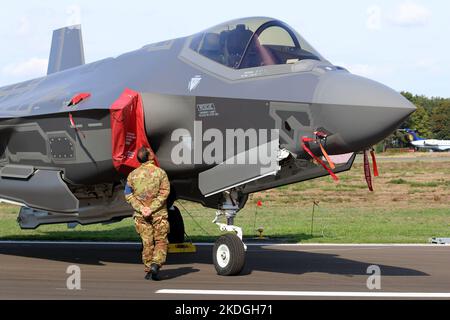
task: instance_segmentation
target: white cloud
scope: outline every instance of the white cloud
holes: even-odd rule
[[[391,66],[385,65],[380,65],[358,64],[354,64],[338,63],[335,65],[339,65],[344,67],[353,74],[369,78],[376,78],[385,76],[393,73],[395,68]]]
[[[73,25],[77,25],[81,24],[81,9],[80,5],[72,5],[66,8],[66,13],[68,16],[67,20],[66,21],[66,25],[69,26]]]
[[[408,27],[415,26],[421,26],[426,25],[429,21],[432,15],[431,11],[427,8],[418,4],[410,2],[406,2],[397,6],[394,11],[390,14],[389,19],[393,24],[400,26]]]
[[[19,25],[17,30],[17,34],[21,36],[24,36],[29,34],[30,32],[30,22],[28,17],[26,16],[22,16],[19,20]]]
[[[381,28],[382,15],[382,11],[381,7],[377,6],[372,6],[368,8],[366,12],[367,14],[366,27],[370,30],[380,30]]]
[[[427,69],[431,68],[435,68],[437,65],[437,63],[435,59],[426,57],[428,58],[421,58],[416,61],[415,66],[421,68],[427,68]]]
[[[418,59],[411,65],[415,68],[418,69],[418,72],[431,74],[434,75],[447,75],[449,71],[448,67],[448,63],[443,62],[438,60],[434,58],[427,57],[423,57]]]
[[[392,25],[403,27],[411,27],[424,26],[429,22],[432,15],[431,11],[427,8],[421,5],[411,2],[403,2],[395,7],[384,10],[381,6],[375,5],[368,7],[366,11],[367,18],[366,21],[366,28],[372,31],[377,31],[382,29],[384,23],[386,22]]]
[[[376,67],[368,65],[369,64],[351,64],[346,67],[351,73],[362,76],[367,77],[371,77],[377,74],[378,71]]]
[[[43,76],[47,73],[48,59],[31,58],[29,60],[13,64],[8,65],[2,68],[2,74],[8,77],[21,78],[25,79]]]

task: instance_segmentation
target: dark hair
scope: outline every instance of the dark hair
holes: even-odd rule
[[[145,147],[141,147],[138,152],[137,154],[137,158],[140,163],[145,163],[151,160],[153,160],[153,156],[149,148]]]

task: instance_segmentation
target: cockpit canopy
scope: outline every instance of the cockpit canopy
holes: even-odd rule
[[[236,69],[241,69],[273,65],[293,64],[302,60],[309,59],[323,61],[323,57],[296,32],[286,24],[280,21],[269,18],[248,18],[246,19],[234,20],[207,30],[193,36],[189,48],[201,55],[228,67]]]

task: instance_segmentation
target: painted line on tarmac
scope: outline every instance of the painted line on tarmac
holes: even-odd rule
[[[248,243],[244,243],[248,246],[273,246],[296,247],[353,247],[435,247],[450,246],[445,244],[337,244],[315,243],[303,243],[295,244],[291,243],[287,244],[279,243]],[[195,245],[200,246],[207,246],[214,245],[214,243],[194,243]]]
[[[336,244],[314,243],[298,243],[300,244],[290,243],[286,244],[284,243],[267,243],[263,242],[259,243],[246,243],[247,246],[270,246],[293,247],[441,247],[450,246],[450,245],[440,244]],[[40,245],[51,245],[55,244],[64,245],[100,245],[105,246],[109,245],[120,246],[139,246],[142,244],[139,242],[106,242],[84,241],[23,241],[19,240],[15,241],[10,241],[6,240],[4,241],[0,241],[0,244],[15,244],[20,245],[22,244],[31,245],[35,244]],[[194,245],[199,246],[213,246],[215,243],[194,243]]]
[[[329,292],[307,291],[263,291],[229,290],[198,290],[176,289],[163,289],[155,292],[159,294],[196,295],[206,295],[247,296],[273,296],[296,297],[332,297],[365,298],[450,298],[450,293],[420,293],[398,292]]]

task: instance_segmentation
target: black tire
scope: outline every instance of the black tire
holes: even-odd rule
[[[173,207],[173,210],[168,210],[168,218],[170,229],[168,236],[169,243],[173,244],[177,244],[184,243],[185,241],[185,229],[184,225],[183,218],[180,211],[177,207]]]
[[[245,262],[245,251],[244,246],[240,238],[237,235],[229,233],[231,234],[226,234],[217,239],[214,246],[213,251],[213,257],[214,265],[218,275],[225,276],[230,276],[239,274],[242,270],[244,266]]]

